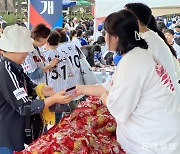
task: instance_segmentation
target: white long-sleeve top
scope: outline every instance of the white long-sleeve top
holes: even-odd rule
[[[149,50],[145,50],[137,47],[130,51],[122,58],[117,67],[111,81],[101,85],[109,91],[109,94],[106,101],[108,109],[115,118],[117,123],[117,139],[120,144],[125,151],[129,154],[156,154],[154,153],[163,154],[179,154],[180,148],[180,114],[178,100],[174,90],[174,88],[168,74],[162,65],[155,61]]]
[[[177,67],[177,61],[173,56],[169,48],[165,43],[158,35],[158,34],[153,31],[150,30],[146,32],[141,34],[141,37],[147,41],[149,48],[154,56],[158,58],[161,63],[165,68],[171,78],[172,81],[175,89],[176,95],[177,93],[179,104],[180,102],[180,84],[178,82],[180,79],[178,75],[180,74],[180,67]]]

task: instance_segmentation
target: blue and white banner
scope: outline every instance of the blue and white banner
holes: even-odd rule
[[[50,28],[52,29],[56,27],[62,27],[62,0],[30,0],[29,13],[29,25],[30,29],[36,25],[40,23],[44,23],[45,24]]]

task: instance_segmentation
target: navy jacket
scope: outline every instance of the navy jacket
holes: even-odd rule
[[[12,149],[15,151],[19,151],[24,149],[24,140],[25,132],[24,134],[25,124],[25,111],[24,106],[27,102],[31,102],[31,114],[33,114],[40,113],[44,107],[44,102],[43,100],[39,100],[31,101],[31,97],[34,91],[34,89],[36,85],[31,82],[28,76],[24,73],[22,68],[21,65],[19,65],[4,57],[1,57],[0,64],[0,146],[7,147]]]

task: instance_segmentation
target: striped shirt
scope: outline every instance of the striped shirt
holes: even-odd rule
[[[37,69],[41,69],[42,70],[42,68],[46,65],[44,56],[42,52],[43,51],[38,50],[40,49],[36,47],[36,48],[37,49],[32,52],[28,53],[28,56],[27,56],[23,65],[24,72],[29,76],[34,83],[39,84],[43,83],[47,83],[47,73],[43,73],[43,72],[44,71],[40,71],[44,74],[41,75],[43,76],[39,75],[40,76],[36,77],[36,79],[30,77],[32,76],[28,75],[34,73]]]
[[[46,61],[50,61],[54,58],[56,57],[60,59],[60,61],[57,66],[58,67],[52,68],[54,69],[50,71],[48,75],[48,85],[51,85],[55,90],[56,91],[64,90],[72,87],[76,85],[77,84],[83,84],[83,81],[80,69],[79,55],[75,48],[75,45],[70,42],[67,42],[65,43],[60,44],[57,50],[49,50],[44,53]]]

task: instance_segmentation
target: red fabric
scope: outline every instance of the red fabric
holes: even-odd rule
[[[125,154],[118,142],[116,140],[116,122],[107,109],[107,108],[100,103],[98,98],[94,97],[90,97],[86,101],[82,101],[79,106],[79,107],[74,110],[70,115],[63,118],[58,125],[56,125],[50,129],[47,133],[43,135],[24,150],[21,152],[15,152],[15,154],[30,154],[34,153],[43,154],[53,154],[57,152],[60,152],[64,154],[90,154],[88,153],[95,154]]]

